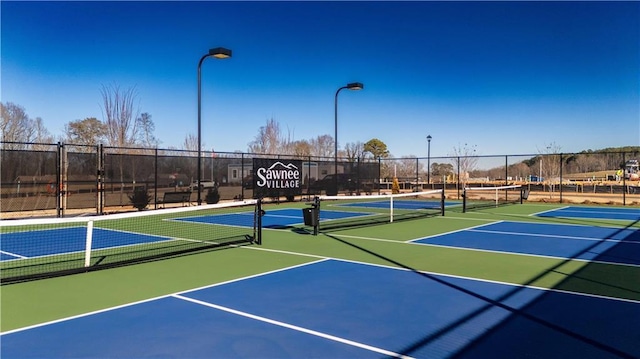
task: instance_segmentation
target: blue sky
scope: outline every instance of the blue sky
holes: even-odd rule
[[[640,145],[640,2],[160,2],[19,2],[1,1],[1,101],[21,104],[32,118],[41,117],[52,135],[62,135],[65,123],[90,117],[102,118],[100,87],[113,84],[137,88],[139,111],[151,113],[162,148],[181,147],[187,134],[197,133],[197,63],[209,48],[221,46],[233,49],[233,58],[224,60],[207,59],[202,66],[202,128],[205,150],[244,151],[270,117],[297,141],[334,133],[334,96],[337,88],[356,81],[364,83],[364,91],[341,91],[338,104],[339,145],[376,138],[385,142],[393,156],[427,156],[426,135],[432,135],[431,156],[447,156],[464,143],[475,146],[479,155],[536,154],[553,142],[564,152]]]

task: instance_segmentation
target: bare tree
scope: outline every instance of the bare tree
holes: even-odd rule
[[[312,150],[311,146],[309,142],[305,140],[299,140],[301,141],[296,141],[292,142],[291,147],[293,152],[292,154],[297,157],[300,158],[307,158],[312,155]]]
[[[34,141],[38,143],[45,143],[49,144],[55,141],[54,137],[44,125],[43,119],[37,116],[33,122]]]
[[[543,149],[538,149],[541,156],[540,159],[540,169],[542,177],[545,178],[545,182],[547,183],[551,190],[553,190],[553,185],[559,181],[560,173],[560,161],[562,160],[560,152],[561,147],[554,142],[552,142]]]
[[[416,161],[416,155],[407,155],[409,156],[404,156],[396,161],[396,173],[397,177],[406,179],[411,180],[416,178],[417,174],[424,171],[424,165],[418,161]]]
[[[104,86],[103,84],[101,91],[103,102],[103,114],[105,119],[106,129],[106,139],[109,145],[115,147],[117,152],[123,153],[128,150],[123,147],[130,147],[134,145],[137,137],[138,130],[136,126],[137,109],[134,109],[137,92],[134,86],[123,91],[118,85]],[[131,178],[135,179],[136,175],[135,161],[129,156],[118,156],[117,169],[117,173],[120,183],[120,193],[121,199],[124,195],[125,183],[125,167]],[[132,162],[125,164],[125,158],[127,162]]]
[[[284,153],[283,149],[288,146],[288,141],[282,135],[279,123],[275,119],[271,118],[267,122],[265,126],[261,126],[258,133],[253,141],[249,143],[249,152],[264,154],[269,154]]]
[[[324,135],[320,135],[310,140],[310,144],[312,149],[312,154],[316,156],[323,157],[329,157],[333,156],[334,150],[334,140],[332,136],[326,134]]]
[[[135,104],[137,96],[137,90],[133,87],[123,90],[117,85],[113,85],[107,86],[103,85],[101,91],[103,102],[103,114],[105,118],[105,123],[107,127],[106,139],[109,145],[116,147],[126,147],[134,145],[138,136],[137,117],[138,110],[135,108]]]
[[[347,143],[345,146],[345,154],[349,161],[354,162],[358,160],[360,160],[364,158],[364,144],[361,142],[355,142],[353,143]]]
[[[33,120],[29,118],[24,108],[11,102],[4,104],[0,102],[0,111],[1,121],[0,125],[1,129],[1,140],[7,142],[35,142],[36,132]],[[5,149],[10,147],[13,149],[24,148],[26,145],[10,144],[5,144]]]
[[[454,170],[459,170],[459,180],[464,188],[469,178],[469,174],[474,170],[476,166],[478,161],[476,150],[477,145],[470,145],[466,143],[463,145],[459,145],[453,148],[452,158],[452,162],[454,166]]]
[[[186,136],[181,149],[197,152],[198,150],[198,139],[196,135],[190,133],[186,135]]]

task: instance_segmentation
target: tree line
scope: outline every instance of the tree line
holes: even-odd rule
[[[100,91],[102,99],[101,105],[103,120],[92,117],[71,121],[65,124],[62,136],[53,136],[45,127],[43,118],[30,118],[23,107],[12,102],[0,103],[2,141],[10,143],[5,145],[5,149],[19,149],[25,147],[19,143],[49,144],[59,142],[81,146],[94,147],[100,144],[112,147],[127,148],[157,148],[161,142],[154,134],[155,126],[151,113],[141,112],[137,106],[138,93],[135,87],[123,88],[115,84],[102,86]],[[274,119],[268,119],[265,125],[259,128],[254,140],[247,145],[248,152],[260,154],[281,154],[303,156],[334,157],[334,138],[329,135],[320,135],[309,140],[294,140],[290,134],[283,134],[279,123]],[[337,156],[355,161],[367,158],[385,158],[390,155],[385,143],[378,139],[372,139],[364,143],[360,142],[348,143],[339,152]],[[181,150],[198,151],[197,136],[193,134],[187,134],[181,146]]]
[[[38,144],[48,144],[59,142],[87,147],[87,153],[100,144],[117,148],[157,148],[161,142],[154,134],[155,126],[150,113],[141,111],[137,106],[138,93],[135,87],[123,88],[115,84],[101,86],[103,120],[92,117],[68,122],[65,126],[63,135],[59,137],[52,135],[45,126],[42,118],[31,119],[22,106],[10,102],[0,103],[1,121],[1,132],[4,149],[25,149],[23,143],[31,143],[29,149],[38,150]],[[332,157],[336,155],[343,161],[381,161],[381,176],[414,178],[427,172],[426,166],[413,155],[393,159],[387,145],[380,139],[374,138],[364,142],[348,142],[335,154],[335,139],[326,133],[311,139],[295,140],[290,132],[284,132],[277,121],[271,117],[247,145],[248,153],[289,155],[301,158],[314,157]],[[560,157],[561,147],[552,143],[539,150],[539,154],[510,165],[507,172],[525,175],[540,174],[549,177],[557,177],[562,165],[565,173],[582,173],[602,171],[620,168],[624,164],[620,153],[625,152],[637,157],[640,152],[640,146],[630,146],[592,151],[588,150],[575,154]],[[447,176],[459,172],[468,177],[484,177],[497,178],[504,177],[505,167],[478,168],[477,145],[465,143],[454,146],[447,163],[431,162],[429,172],[430,176]],[[188,133],[182,144],[182,150],[197,151],[197,136]]]

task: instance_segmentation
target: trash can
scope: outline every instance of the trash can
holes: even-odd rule
[[[304,222],[305,225],[310,226],[316,227],[318,224],[318,208],[316,207],[307,207],[309,208],[304,208],[302,209]]]

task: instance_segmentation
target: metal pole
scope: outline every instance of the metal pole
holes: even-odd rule
[[[201,67],[203,62],[207,57],[212,56],[219,59],[229,58],[232,54],[231,50],[220,47],[218,48],[210,49],[207,54],[203,55],[199,60],[197,74],[197,84],[198,88],[197,93],[197,103],[198,101],[197,112],[198,119],[197,136],[198,147],[197,166],[197,205],[201,205],[202,202],[201,195],[202,155],[201,122]]]
[[[339,92],[348,86],[343,86],[338,89],[335,94],[334,105],[334,177],[335,195],[339,194],[338,193],[338,153],[338,96]]]
[[[622,152],[622,156],[623,170],[622,180],[623,186],[623,206],[626,206],[626,193],[627,189],[626,176],[626,159],[625,152]],[[629,177],[631,180],[631,170],[629,170]]]
[[[156,146],[154,153],[154,209],[157,209],[158,201],[158,149]]]
[[[200,188],[201,184],[201,125],[201,68],[203,61],[210,55],[208,54],[203,55],[199,61],[197,71],[197,147],[198,145],[197,152],[197,205],[201,205],[202,201]]]
[[[334,181],[336,196],[338,193],[338,167],[337,163],[338,159],[338,123],[338,95],[341,90],[346,89],[355,90],[359,90],[363,89],[363,84],[358,82],[353,82],[355,83],[350,83],[345,86],[341,87],[337,90],[335,94],[334,105],[334,163],[334,177],[335,177]]]
[[[432,138],[429,134],[427,137],[428,145],[428,156],[427,181],[428,186],[430,183],[430,142]]]
[[[559,185],[559,199],[560,203],[563,203],[563,155],[564,154],[560,153],[559,160],[559,176],[560,180]]]

